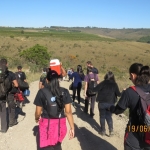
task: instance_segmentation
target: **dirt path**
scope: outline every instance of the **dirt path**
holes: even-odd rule
[[[115,134],[113,137],[103,136],[102,136],[98,134],[99,126],[99,115],[97,107],[97,103],[96,102],[95,111],[95,115],[93,119],[88,115],[83,112],[84,104],[82,99],[82,101],[81,106],[72,107],[75,125],[75,138],[71,140],[68,140],[68,135],[66,136],[64,142],[63,140],[62,146],[63,150],[123,150],[123,140],[124,132],[126,124],[126,118],[114,115],[113,116],[114,126],[114,130]],[[31,93],[29,97],[28,98],[30,102],[24,107],[23,108],[23,112],[26,112],[26,117],[19,115],[18,119],[19,123],[19,124],[15,126],[8,129],[7,133],[0,133],[0,150],[37,150],[35,133],[37,125],[34,120],[35,105],[34,107],[33,102],[33,101],[38,90],[38,81],[34,81],[36,82],[31,83],[30,88]],[[70,83],[66,81],[62,81],[61,86],[68,88]],[[83,92],[82,90],[81,95],[83,98]],[[108,128],[106,128],[107,130],[106,132],[108,133]]]

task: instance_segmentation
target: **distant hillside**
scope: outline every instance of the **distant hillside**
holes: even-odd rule
[[[125,40],[132,40],[142,42],[148,42],[150,39],[147,39],[148,36],[150,36],[150,28],[148,29],[138,28],[140,29],[114,29],[104,28],[100,28],[92,27],[94,28],[88,27],[84,28],[78,27],[71,28],[61,27],[53,27],[55,26],[51,27],[52,28],[56,28],[54,29],[58,28],[59,30],[61,29],[70,30],[79,31],[87,33],[94,34],[107,37],[115,38]],[[143,40],[143,38],[146,39],[147,40]],[[141,39],[142,37],[142,40],[139,39]]]

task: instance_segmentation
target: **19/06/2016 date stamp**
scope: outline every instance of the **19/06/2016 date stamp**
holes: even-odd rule
[[[133,125],[128,125],[128,127],[127,127],[129,132],[150,132],[150,126],[142,125],[135,125],[137,126]]]

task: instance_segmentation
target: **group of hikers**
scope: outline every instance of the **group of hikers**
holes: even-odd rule
[[[16,111],[17,107],[19,109],[18,113],[22,115],[25,115],[22,110],[22,107],[25,106],[26,92],[27,89],[29,92],[29,86],[27,82],[25,73],[22,70],[22,66],[18,66],[17,69],[18,70],[14,73],[8,69],[8,64],[7,59],[3,58],[1,59],[0,60],[0,116],[1,128],[0,132],[5,133],[7,132],[8,128],[18,124],[17,119]],[[8,105],[8,110],[7,108]]]
[[[92,65],[91,61],[87,61],[87,71],[85,74],[81,65],[77,65],[76,71],[72,71],[69,75],[69,80],[73,80],[69,88],[73,93],[72,98],[70,97],[69,90],[63,87],[60,87],[60,82],[62,77],[66,77],[67,73],[61,64],[61,75],[58,74],[56,70],[52,70],[49,68],[43,68],[43,72],[40,78],[39,85],[39,89],[34,100],[34,105],[36,105],[35,114],[35,122],[39,124],[39,145],[40,149],[45,150],[62,150],[61,144],[67,132],[66,117],[70,125],[69,134],[69,139],[74,138],[75,134],[74,122],[72,113],[72,109],[71,105],[75,106],[75,102],[76,92],[77,92],[78,107],[80,106],[81,98],[80,94],[82,87],[82,83],[84,83],[84,94],[85,98],[84,105],[85,103],[84,112],[88,114],[88,107],[90,102],[90,115],[93,119],[94,113],[94,109],[96,100],[98,102],[98,106],[100,119],[100,127],[99,134],[103,136],[106,135],[105,121],[107,122],[109,130],[109,136],[113,136],[114,132],[113,122],[112,115],[113,113],[117,115],[123,113],[128,107],[129,111],[129,120],[125,130],[124,143],[124,150],[150,150],[150,134],[149,130],[150,120],[150,86],[149,82],[150,78],[150,70],[149,66],[145,66],[139,63],[133,63],[129,68],[129,78],[134,86],[129,87],[125,87],[121,93],[116,82],[113,72],[109,71],[105,74],[104,78],[101,82],[98,76],[98,70]],[[16,104],[14,100],[14,93],[16,93],[18,89],[18,82],[15,74],[8,70],[7,63],[7,59],[0,59],[0,69],[6,66],[7,70],[7,74],[5,77],[0,74],[0,86],[5,85],[9,81],[10,88],[6,87],[4,91],[0,88],[0,104],[1,108],[0,112],[1,122],[1,132],[7,132],[8,126],[10,127],[17,124],[14,114]],[[6,114],[6,102],[8,103],[9,115],[9,121],[7,127]],[[117,97],[120,97],[118,101],[117,102]],[[7,90],[6,94],[3,92]],[[25,77],[24,80],[26,82]]]

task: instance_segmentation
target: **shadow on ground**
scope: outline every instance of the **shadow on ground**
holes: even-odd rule
[[[76,102],[74,109],[75,107],[75,112],[73,112],[73,115],[77,115],[77,117],[88,123],[90,126],[91,124],[92,129],[93,128],[98,132],[100,132],[100,126],[96,121],[96,120],[92,118],[88,113],[87,115],[84,111],[83,112],[84,108],[83,106],[78,106]]]
[[[81,148],[81,150],[117,150],[117,148],[116,148],[108,142],[104,140],[98,136],[95,135],[90,131],[84,127],[79,128],[75,123],[75,131],[76,137],[78,140],[80,144]]]

